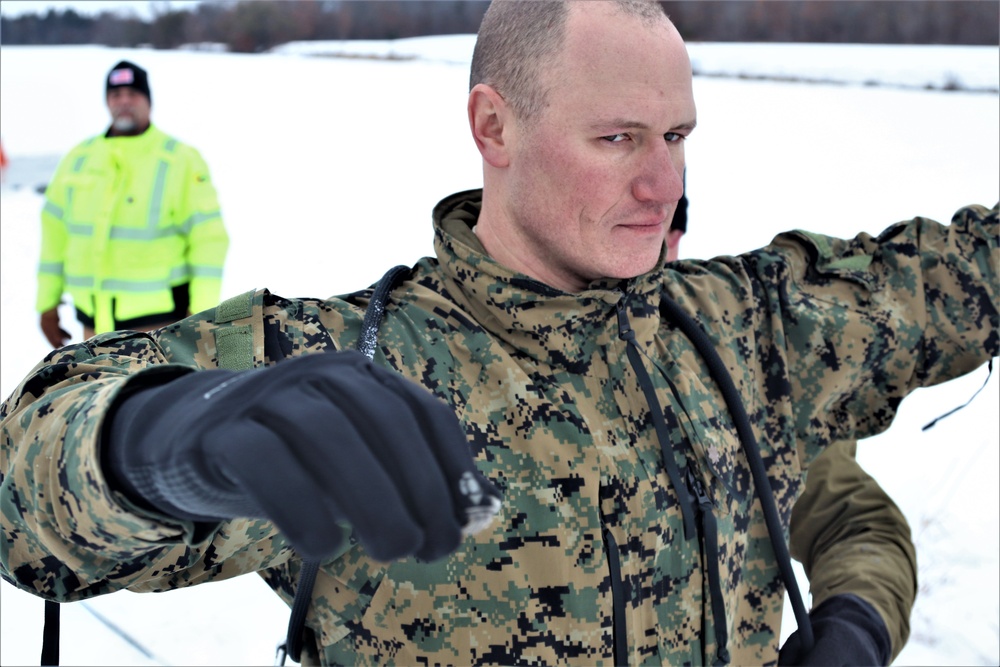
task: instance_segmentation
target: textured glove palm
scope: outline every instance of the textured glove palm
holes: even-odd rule
[[[218,370],[191,373],[159,386],[143,389],[120,400],[105,436],[104,466],[114,484],[128,496],[172,517],[197,521],[216,521],[239,517],[265,518],[274,522],[304,558],[323,558],[335,552],[344,538],[338,524],[347,522],[372,558],[388,560],[414,555],[429,561],[455,550],[463,532],[483,528],[499,507],[499,493],[475,468],[462,427],[450,407],[416,384],[370,363],[363,355],[352,351],[301,356],[264,369],[237,372]]]
[[[798,631],[793,633],[781,648],[778,665],[818,666],[823,665],[860,667],[864,666],[887,665],[891,656],[891,644],[887,628],[876,610],[869,604],[857,596],[849,594],[839,594],[828,599],[809,613],[815,639],[814,648],[806,652],[801,645]]]

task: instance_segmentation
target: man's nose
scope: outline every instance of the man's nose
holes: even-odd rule
[[[683,147],[672,145],[664,141],[652,147],[643,161],[641,170],[633,184],[633,194],[638,201],[664,205],[677,203],[683,194]]]

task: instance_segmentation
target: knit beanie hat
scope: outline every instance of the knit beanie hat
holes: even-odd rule
[[[137,65],[129,61],[123,60],[118,63],[112,68],[107,77],[105,96],[111,89],[122,87],[130,87],[145,95],[151,101],[151,95],[148,80],[148,76],[146,71]]]

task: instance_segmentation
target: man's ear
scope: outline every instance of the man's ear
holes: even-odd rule
[[[512,113],[506,102],[494,88],[484,84],[477,84],[470,92],[468,100],[468,115],[473,138],[485,162],[496,168],[503,168],[509,165],[508,149],[505,139],[504,133],[508,123],[512,121]]]

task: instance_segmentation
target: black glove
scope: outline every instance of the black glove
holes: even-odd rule
[[[851,594],[839,594],[831,597],[809,613],[816,644],[811,651],[805,652],[800,643],[799,631],[794,632],[780,649],[778,665],[813,666],[828,665],[857,667],[879,665],[888,665],[891,657],[891,641],[886,626],[876,610],[861,598]]]
[[[499,508],[500,493],[476,470],[463,429],[451,408],[423,388],[393,372],[375,366],[358,352],[350,351],[300,356],[267,368],[244,371],[212,370],[190,373],[158,386],[141,388],[120,400],[104,434],[103,466],[111,485],[139,504],[181,519],[211,522],[239,517],[267,518],[275,523],[304,558],[320,559],[335,553],[344,536],[337,524],[346,522],[372,558],[386,561],[413,555],[425,560],[437,559],[456,549],[463,533],[485,528]]]

